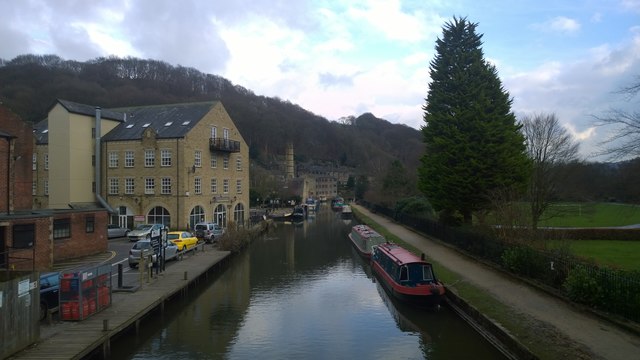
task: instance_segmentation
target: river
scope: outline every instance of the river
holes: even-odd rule
[[[353,249],[347,235],[355,221],[342,220],[326,206],[300,225],[279,223],[274,231],[255,241],[207,281],[190,290],[188,296],[169,303],[164,314],[155,314],[143,323],[138,334],[131,330],[112,343],[112,359],[426,359],[503,359],[503,355],[444,305],[437,311],[415,308],[391,299],[372,274],[370,267]]]

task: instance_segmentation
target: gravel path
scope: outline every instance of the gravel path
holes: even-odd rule
[[[640,337],[625,331],[603,320],[577,310],[563,301],[522,283],[471,259],[446,246],[422,236],[386,218],[370,212],[362,206],[354,205],[354,207],[398,237],[419,249],[444,267],[459,274],[464,279],[494,296],[497,300],[532,319],[532,325],[544,329],[546,333],[559,335],[556,337],[547,335],[548,346],[569,347],[567,358],[634,359],[640,359]]]

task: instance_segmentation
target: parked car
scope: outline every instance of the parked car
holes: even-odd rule
[[[128,237],[127,236],[130,230],[126,228],[123,228],[116,224],[109,224],[107,229],[108,231],[108,238]]]
[[[162,224],[140,224],[135,228],[128,233],[128,237],[130,241],[136,241],[144,239],[151,239],[151,237],[156,237],[161,235],[161,231],[165,229],[165,226]]]
[[[189,232],[183,231],[174,231],[167,234],[167,240],[177,245],[179,250],[182,251],[190,249],[196,246],[198,242],[198,238]]]
[[[59,272],[47,272],[40,275],[39,283],[40,291],[40,320],[46,319],[47,311],[54,308],[59,307]]]
[[[137,267],[140,261],[141,255],[146,256],[151,255],[153,264],[157,264],[158,257],[153,248],[151,244],[151,240],[144,239],[138,241],[134,244],[130,250],[128,259],[129,267],[133,268]],[[178,246],[170,242],[167,242],[163,250],[166,262],[173,259],[179,260],[182,256],[178,249]]]
[[[196,237],[200,240],[206,241],[207,243],[211,243],[217,240],[217,238],[224,234],[224,229],[219,225],[215,223],[197,223],[194,228]]]

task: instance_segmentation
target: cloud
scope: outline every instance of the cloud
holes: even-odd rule
[[[533,25],[533,28],[541,31],[548,32],[556,32],[566,34],[571,34],[575,33],[579,31],[581,27],[580,23],[576,20],[562,16],[558,16],[551,19],[543,23],[538,23]]]

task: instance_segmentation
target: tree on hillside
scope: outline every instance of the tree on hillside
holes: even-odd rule
[[[640,156],[640,111],[629,111],[621,109],[612,109],[609,113],[603,116],[596,116],[598,126],[607,126],[615,128],[615,133],[601,144],[605,148],[600,155],[606,155],[613,159],[621,159]],[[631,102],[640,92],[640,76],[638,76],[632,84],[621,89],[619,93],[625,95]]]
[[[419,186],[437,211],[447,214],[461,215],[465,224],[472,224],[472,212],[489,209],[490,205],[489,193],[495,189],[512,187],[523,188],[529,175],[530,163],[527,157],[524,138],[511,110],[512,100],[502,86],[495,67],[483,58],[481,35],[476,34],[477,24],[469,22],[466,18],[455,18],[444,25],[442,38],[436,40],[436,55],[430,64],[431,83],[423,110],[426,125],[422,128],[426,149],[419,172],[420,179]]]
[[[532,226],[535,230],[542,215],[548,207],[556,191],[556,186],[562,180],[562,175],[567,173],[560,171],[559,166],[577,160],[579,145],[560,124],[555,114],[537,114],[532,116],[526,116],[522,118],[522,130],[526,138],[527,150],[533,166],[528,191],[528,196],[530,204]]]

